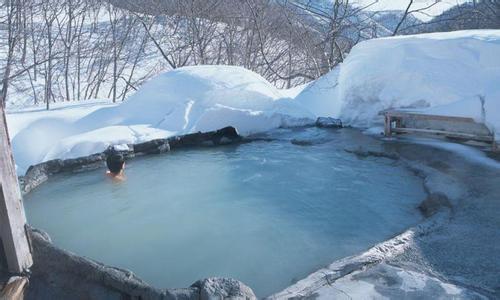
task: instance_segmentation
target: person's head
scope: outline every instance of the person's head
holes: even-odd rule
[[[113,149],[109,151],[107,151],[107,154],[106,163],[109,170],[112,174],[118,174],[123,170],[124,166],[124,159],[123,155],[117,152],[115,152],[117,151]]]

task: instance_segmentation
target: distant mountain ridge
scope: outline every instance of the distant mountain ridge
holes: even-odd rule
[[[396,28],[398,24],[404,16],[405,11],[401,10],[389,10],[385,11],[379,11],[375,13],[371,18],[378,23],[392,33],[393,33]],[[408,14],[400,27],[400,33],[417,33],[418,27],[425,23],[424,22],[415,17],[413,14]]]

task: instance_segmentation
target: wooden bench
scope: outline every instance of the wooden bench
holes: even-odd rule
[[[497,149],[494,134],[482,123],[476,122],[473,118],[452,116],[434,115],[426,114],[412,111],[400,110],[388,110],[378,113],[384,116],[384,135],[390,137],[393,133],[404,134],[426,134],[444,136],[450,138],[483,142],[492,144],[493,149]]]

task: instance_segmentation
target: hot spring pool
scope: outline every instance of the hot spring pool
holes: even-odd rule
[[[398,163],[385,158],[359,158],[343,150],[361,136],[354,130],[326,130],[311,128],[296,130],[278,130],[270,135],[277,140],[207,149],[177,151],[164,155],[144,157],[128,161],[126,171],[127,181],[118,184],[105,177],[103,169],[76,174],[54,177],[25,197],[25,206],[29,223],[48,232],[57,246],[111,265],[129,269],[157,287],[186,287],[198,279],[212,276],[233,277],[249,285],[259,297],[270,295],[337,259],[358,253],[402,231],[420,221],[421,217],[415,207],[426,197],[421,180]],[[313,140],[313,145],[299,146],[289,142],[293,138]]]

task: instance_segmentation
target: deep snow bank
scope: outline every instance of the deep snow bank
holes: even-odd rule
[[[224,66],[198,66],[182,68],[162,73],[147,82],[132,96],[120,105],[102,107],[94,111],[65,109],[64,113],[41,112],[36,115],[24,116],[19,113],[9,114],[8,119],[13,147],[19,174],[23,174],[30,165],[56,158],[72,158],[103,151],[109,145],[137,143],[157,138],[199,131],[210,131],[230,125],[235,127],[244,135],[284,126],[293,126],[314,123],[315,116],[304,107],[285,97],[273,86],[258,74],[240,67]]]
[[[380,110],[391,108],[414,108],[421,109],[438,106],[443,106],[436,113],[448,112],[455,114],[476,117],[480,117],[481,106],[479,96],[485,98],[486,116],[486,123],[493,125],[500,131],[500,30],[475,30],[393,37],[365,41],[355,46],[342,64],[337,68],[307,87],[296,99],[299,103],[310,103],[315,110],[328,112],[355,126],[369,126],[382,119],[376,115]]]

